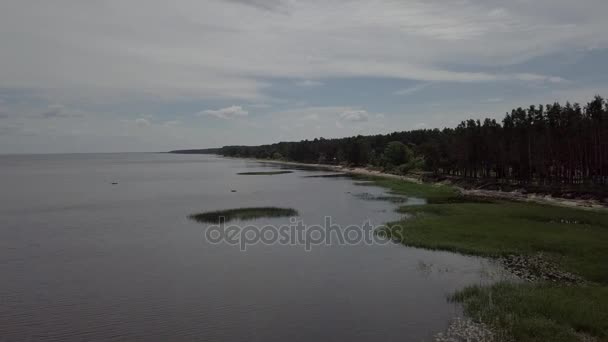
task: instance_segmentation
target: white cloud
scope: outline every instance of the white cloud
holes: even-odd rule
[[[252,108],[260,108],[264,109],[267,108],[271,108],[272,106],[271,104],[265,103],[255,103],[253,104],[247,105]]]
[[[342,121],[355,122],[363,122],[368,121],[370,116],[368,112],[364,110],[354,110],[353,109],[342,112],[339,116]]]
[[[0,136],[7,135],[12,135],[19,134],[23,132],[23,125],[21,124],[0,124]]]
[[[414,86],[398,90],[393,93],[396,95],[409,95],[424,89],[431,85],[431,83],[422,83]]]
[[[503,18],[508,17],[509,14],[508,11],[503,8],[496,8],[489,11],[488,16],[498,18]]]
[[[276,127],[279,136],[269,136],[265,142],[288,141],[296,141],[302,139],[310,139],[316,137],[341,137],[359,134],[376,134],[388,131],[384,125],[387,120],[383,114],[379,113],[370,113],[362,108],[351,106],[310,106],[269,113],[265,118],[267,121],[266,127]]]
[[[319,122],[328,125],[337,120],[340,127],[344,123],[364,123],[374,121],[380,121],[384,119],[385,115],[381,113],[371,113],[361,108],[346,106],[313,106],[293,109],[271,113],[272,120],[282,120],[291,125],[294,121],[305,122]]]
[[[204,115],[209,115],[224,119],[228,119],[248,116],[248,111],[244,110],[241,106],[232,106],[216,110],[206,110],[198,113]]]
[[[501,67],[523,62],[535,57],[570,49],[602,48],[608,46],[607,26],[604,13],[608,12],[608,1],[590,0],[574,3],[564,0],[538,0],[533,2],[461,1],[375,1],[353,0],[318,1],[257,1],[250,7],[243,1],[205,1],[177,0],[169,6],[162,0],[83,2],[64,0],[40,2],[25,0],[4,0],[0,5],[0,39],[3,43],[3,57],[0,61],[0,87],[17,88],[62,89],[68,94],[85,91],[119,94],[146,94],[152,96],[179,96],[201,98],[262,99],[270,78],[300,78],[304,86],[316,85],[325,78],[358,76],[399,78],[426,81],[493,81],[510,80],[560,82],[560,78],[553,75],[499,72]],[[460,68],[456,65],[478,65],[488,67],[483,69]]]
[[[79,110],[72,109],[65,106],[61,104],[49,104],[45,109],[40,112],[35,114],[34,117],[39,118],[47,119],[74,118],[81,118],[85,116],[85,113]]]
[[[303,117],[302,116],[302,120],[309,121],[319,121],[320,119],[319,115],[316,113],[311,113],[313,114],[309,114]]]
[[[323,82],[318,81],[314,80],[305,80],[294,83],[298,86],[303,87],[314,87],[323,85]]]
[[[281,111],[277,111],[272,113],[273,117],[280,118],[285,118],[290,120],[297,119],[301,119],[307,117],[327,118],[345,111],[352,109],[351,107],[343,106],[308,106],[310,107],[295,108]]]
[[[139,127],[146,127],[151,125],[151,123],[148,119],[144,118],[138,118],[134,120],[135,124]]]
[[[596,92],[606,95],[602,63],[588,69],[597,70],[597,83],[563,79],[580,65],[564,65],[563,74],[550,74],[551,62],[544,68],[543,57],[571,54],[586,57],[592,48],[600,55],[608,46],[607,0],[543,0],[529,1],[467,0],[332,0],[328,1],[258,0],[175,0],[169,5],[163,0],[46,1],[4,0],[0,2],[0,40],[2,44],[0,63],[0,122],[4,132],[19,132],[20,136],[35,136],[39,139],[1,139],[0,151],[145,150],[175,144],[185,147],[240,143],[251,144],[310,137],[318,133],[327,137],[352,134],[358,130],[376,134],[385,129],[405,129],[423,121],[431,127],[452,125],[451,120],[492,113],[499,115],[515,106],[564,100],[583,101]],[[406,97],[388,101],[366,96],[354,99],[351,106],[343,105],[349,96],[365,87],[383,89],[385,78],[408,80],[414,87],[387,90]],[[180,125],[171,114],[193,108],[209,109],[199,114],[225,118],[243,118],[230,127],[237,135],[206,126],[207,121],[184,116]],[[479,88],[476,84],[452,84],[456,82],[482,82],[499,91],[486,93],[464,92],[461,106],[442,96],[450,91],[449,86]],[[438,95],[423,107],[416,98],[430,83]],[[293,128],[297,123],[302,127],[280,137],[264,128],[271,125]],[[447,118],[434,121],[424,116],[431,106],[440,106]],[[322,86],[324,94],[298,87]],[[530,91],[509,92],[513,86],[527,86]],[[504,102],[482,100],[507,94]],[[157,113],[159,117],[131,116],[143,112]],[[74,144],[73,133],[79,131],[81,144]],[[240,105],[217,109],[216,103]],[[348,90],[350,79],[358,83]],[[387,112],[386,119],[374,112]]]
[[[173,127],[178,126],[182,124],[180,120],[169,120],[164,122],[163,125],[169,127]]]
[[[65,108],[63,105],[53,104],[52,105],[48,105],[47,110],[39,115],[43,118],[53,118],[65,116]]]

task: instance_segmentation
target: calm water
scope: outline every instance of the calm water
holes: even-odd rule
[[[276,206],[296,208],[305,224],[320,224],[327,214],[339,225],[361,224],[368,219],[377,224],[399,218],[393,203],[361,199],[359,193],[381,194],[383,189],[356,185],[348,178],[303,178],[324,172],[297,170],[291,174],[268,176],[242,176],[236,172],[270,170],[279,166],[210,156],[157,154],[93,154],[77,155],[0,156],[0,341],[39,340],[59,341],[110,340],[173,341],[188,340],[211,341],[428,341],[460,313],[458,307],[445,301],[448,294],[466,285],[490,281],[497,268],[485,260],[448,253],[427,251],[395,245],[318,246],[308,253],[301,246],[255,245],[243,252],[233,246],[212,244],[204,240],[205,226],[187,219],[188,215],[200,211],[248,206]],[[262,219],[252,223],[288,224],[288,218]]]

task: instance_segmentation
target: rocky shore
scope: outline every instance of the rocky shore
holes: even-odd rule
[[[446,331],[436,334],[434,338],[434,342],[509,342],[509,340],[499,339],[497,334],[487,325],[483,323],[479,323],[467,318],[462,318],[458,317],[452,321]]]
[[[575,275],[561,270],[553,263],[549,261],[540,253],[532,256],[510,255],[505,257],[499,258],[499,262],[509,271],[519,278],[526,281],[533,282],[543,281],[571,285],[576,285],[585,283],[584,279]]]

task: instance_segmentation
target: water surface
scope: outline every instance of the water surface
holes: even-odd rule
[[[321,224],[326,214],[343,226],[369,221],[378,224],[399,218],[394,203],[365,199],[355,193],[385,194],[383,189],[356,185],[346,177],[305,177],[328,172],[293,169],[294,173],[263,176],[243,176],[236,173],[280,170],[279,166],[213,156],[158,154],[76,154],[58,155],[0,156],[0,339],[64,341],[85,340],[178,341],[183,340],[222,341],[428,341],[460,312],[458,307],[446,301],[446,295],[466,285],[490,281],[498,268],[484,260],[445,252],[433,252],[391,244],[382,246],[317,246],[307,253],[301,246],[255,245],[243,252],[233,246],[210,244],[204,240],[205,226],[187,218],[195,212],[243,207],[277,206],[296,209],[305,224]],[[288,224],[288,217],[254,220],[254,224]]]

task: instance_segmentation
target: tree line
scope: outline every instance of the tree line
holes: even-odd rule
[[[492,119],[463,121],[455,128],[411,130],[382,135],[358,136],[336,139],[316,139],[257,146],[226,146],[213,151],[225,156],[288,160],[307,163],[336,164],[377,167],[393,173],[406,173],[416,170],[467,178],[492,178],[526,183],[535,182],[542,184],[578,184],[583,183],[608,184],[608,102],[599,95],[592,100],[583,106],[576,103],[562,105],[557,103],[513,109],[501,122]]]

